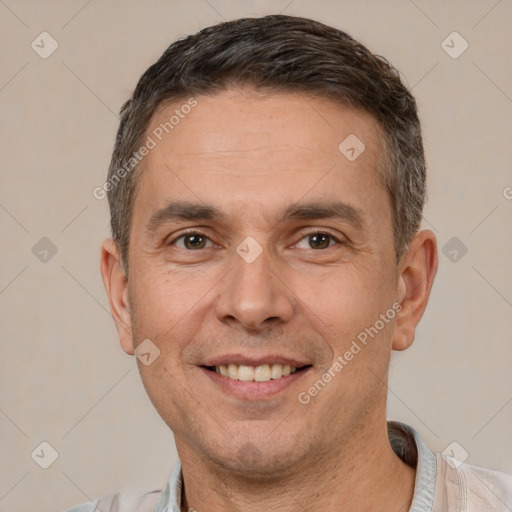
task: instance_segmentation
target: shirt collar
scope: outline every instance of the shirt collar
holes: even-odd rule
[[[416,444],[417,454],[416,472],[414,492],[412,502],[408,512],[431,512],[433,508],[435,488],[437,473],[437,462],[435,454],[428,448],[419,435],[411,426],[398,422],[389,422],[388,425],[393,424],[398,426],[410,434],[410,436]]]
[[[180,512],[181,497],[183,482],[183,478],[181,470],[181,463],[178,462],[171,474],[168,482],[160,497],[160,498],[153,512]]]
[[[425,444],[417,432],[411,426],[398,422],[388,422],[388,432],[390,432],[390,441],[395,452],[407,463],[416,467],[415,485],[413,499],[408,512],[431,512],[433,507],[437,467],[436,456]],[[161,495],[154,512],[180,512],[180,508],[183,480],[180,461],[173,471],[166,486]]]

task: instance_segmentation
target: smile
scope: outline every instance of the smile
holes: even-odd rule
[[[205,377],[224,392],[243,400],[252,399],[257,400],[275,397],[301,379],[313,370],[313,365],[298,357],[288,356],[281,354],[248,354],[232,353],[209,358],[199,366]]]
[[[256,366],[232,364],[215,366],[215,372],[230,379],[248,382],[252,381],[259,382],[265,382],[288,376],[296,372],[297,368],[289,365],[273,364],[264,364]]]

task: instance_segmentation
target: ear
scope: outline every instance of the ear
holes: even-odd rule
[[[104,284],[109,300],[111,312],[119,334],[121,346],[126,353],[130,355],[134,355],[134,349],[132,337],[132,329],[128,289],[128,281],[125,275],[116,243],[111,239],[107,239],[102,243],[100,263],[101,271]]]
[[[397,313],[392,345],[392,350],[406,350],[414,341],[416,327],[423,315],[426,308],[438,266],[437,243],[434,233],[428,229],[418,233],[411,243],[407,252],[401,259],[399,265],[399,276],[397,286],[397,299],[401,306],[401,310]]]

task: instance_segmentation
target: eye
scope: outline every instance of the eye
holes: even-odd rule
[[[205,235],[201,233],[197,232],[189,232],[178,237],[173,240],[169,245],[175,245],[181,249],[190,250],[194,250],[203,249],[207,247],[212,247],[212,241]],[[209,246],[205,245],[209,243]]]
[[[310,249],[308,248],[317,249],[326,249],[337,243],[340,243],[340,241],[332,235],[325,232],[317,231],[307,234],[297,245],[298,247],[303,248]],[[304,247],[302,244],[305,239],[309,246],[310,247]],[[329,242],[333,242],[332,244]]]

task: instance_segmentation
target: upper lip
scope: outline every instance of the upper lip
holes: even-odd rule
[[[270,354],[258,356],[250,356],[239,354],[226,354],[208,359],[202,366],[218,366],[231,364],[253,366],[260,366],[266,364],[272,365],[273,364],[289,365],[297,368],[308,365],[309,363],[297,359],[275,354]]]

